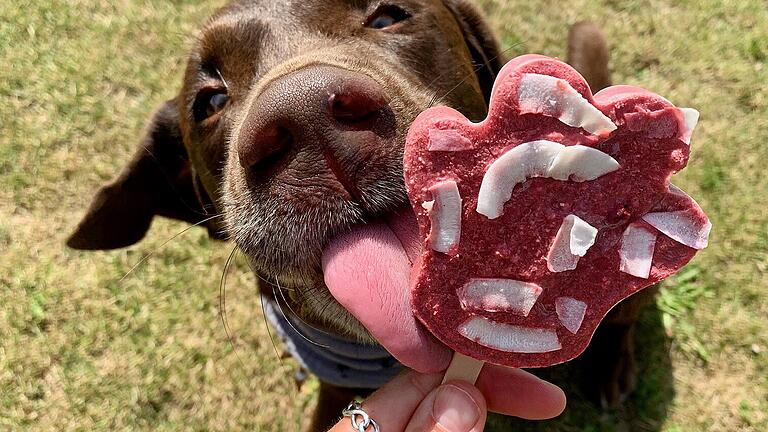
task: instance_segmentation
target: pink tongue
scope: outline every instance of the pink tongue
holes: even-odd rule
[[[386,350],[403,364],[418,371],[426,373],[444,370],[450,361],[451,352],[422,327],[413,314],[410,302],[409,278],[412,260],[417,259],[419,252],[418,232],[413,214],[408,210],[395,215],[386,223],[378,222],[356,227],[350,232],[333,239],[324,251],[322,260],[325,282],[334,298],[360,321]]]

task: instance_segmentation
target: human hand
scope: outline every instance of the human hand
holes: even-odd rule
[[[411,371],[401,374],[371,395],[362,405],[363,410],[379,425],[381,432],[422,431],[457,432],[479,432],[483,430],[488,411],[534,420],[548,419],[559,415],[565,407],[565,395],[560,388],[521,370],[486,364],[474,386],[464,381],[452,381],[440,386],[443,374],[423,374]],[[328,432],[349,432],[353,431],[348,417],[344,417]]]

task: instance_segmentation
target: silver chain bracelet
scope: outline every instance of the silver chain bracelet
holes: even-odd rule
[[[367,432],[371,427],[373,432],[380,432],[380,429],[376,421],[369,416],[362,408],[361,402],[353,401],[341,412],[344,417],[350,417],[351,424],[354,431],[361,432]]]

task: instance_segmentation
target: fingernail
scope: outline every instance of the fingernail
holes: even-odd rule
[[[475,426],[480,417],[480,410],[476,403],[467,392],[456,386],[448,384],[440,387],[433,404],[433,416],[436,423],[446,430],[453,432],[468,432]]]

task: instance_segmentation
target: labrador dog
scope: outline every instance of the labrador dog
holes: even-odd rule
[[[217,12],[204,26],[192,48],[178,95],[160,106],[152,116],[136,153],[115,180],[100,189],[67,244],[72,248],[91,250],[122,248],[142,240],[155,214],[205,226],[212,237],[233,239],[248,258],[256,274],[285,288],[292,311],[303,321],[334,334],[346,335],[370,344],[377,342],[364,326],[333,299],[324,283],[320,256],[330,239],[355,225],[369,223],[409,207],[403,180],[402,154],[407,129],[418,113],[433,105],[448,105],[474,120],[483,119],[495,77],[504,62],[498,44],[478,10],[464,0],[235,0]],[[647,295],[629,299],[613,311],[593,341],[594,394],[605,403],[614,404],[633,387],[632,330]],[[569,35],[569,62],[585,76],[594,92],[610,84],[607,45],[594,24],[575,24]],[[362,391],[324,383],[311,429],[320,430],[331,423],[346,402]]]

